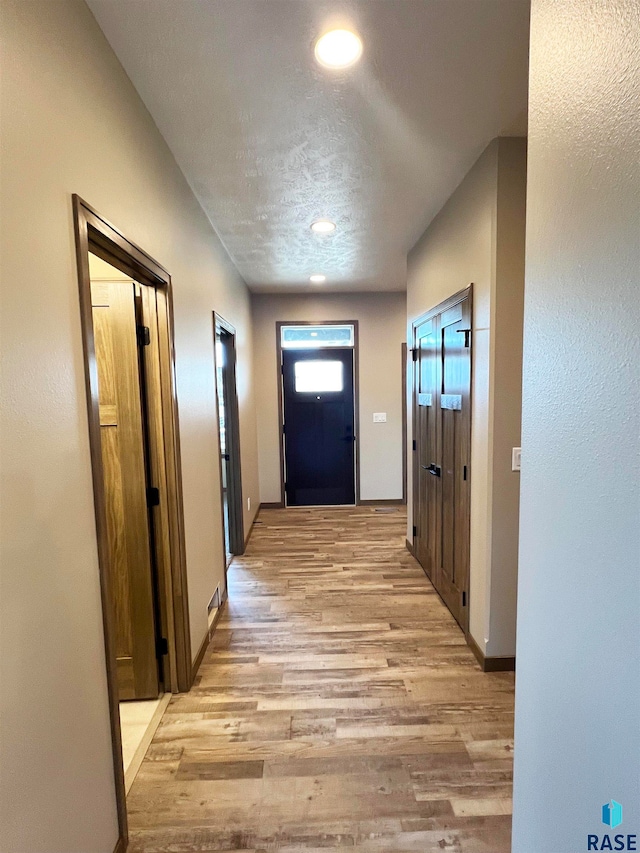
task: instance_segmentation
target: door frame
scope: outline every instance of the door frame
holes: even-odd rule
[[[149,430],[151,458],[161,467],[157,472],[162,511],[155,515],[156,539],[160,546],[156,554],[159,579],[164,594],[163,633],[166,629],[169,648],[169,678],[165,678],[165,689],[174,692],[188,691],[192,683],[192,669],[185,548],[178,412],[176,390],[172,288],[170,275],[164,268],[77,195],[73,194],[72,199],[84,364],[89,437],[103,622],[105,657],[112,744],[115,788],[119,829],[119,849],[125,850],[128,836],[125,783],[123,767],[115,644],[112,625],[108,543],[99,413],[98,379],[92,311],[89,251],[142,283],[155,289],[157,302],[159,379],[156,396],[156,413],[162,434]]]
[[[229,381],[233,392],[230,400],[226,401],[229,415],[229,425],[225,424],[226,432],[231,426],[232,441],[231,478],[227,485],[227,498],[229,507],[233,504],[233,525],[230,516],[229,533],[230,554],[234,556],[243,554],[245,549],[244,525],[243,514],[244,510],[242,484],[241,467],[239,411],[236,378],[237,340],[235,327],[223,318],[219,313],[214,311],[213,316],[214,344],[214,368],[216,397],[218,456],[219,466],[223,537],[223,554],[225,569],[225,586],[226,588],[227,557],[224,539],[224,499],[221,439],[219,421],[219,399],[217,377],[217,335],[219,329],[233,337],[233,360],[230,366]]]
[[[473,331],[473,282],[465,288],[457,292],[412,321],[411,328],[412,377],[411,392],[412,409],[411,413],[412,445],[412,527],[416,530],[416,516],[419,488],[419,466],[417,448],[417,438],[418,386],[418,372],[416,368],[417,358],[417,328],[425,322],[457,305],[468,297],[472,321],[471,326]],[[468,644],[471,636],[469,632],[469,618],[471,601],[470,588],[470,560],[468,560],[467,619],[466,629],[462,629]],[[471,352],[471,362],[469,404],[472,408],[473,389],[473,346]],[[411,546],[412,555],[416,556],[416,536],[412,533]],[[469,428],[471,441],[472,417],[472,409],[470,407]],[[471,463],[469,469],[469,482],[473,475]],[[469,503],[469,525],[471,520],[471,507]],[[447,609],[444,599],[440,596]]]
[[[276,321],[276,355],[278,399],[278,422],[280,474],[280,507],[286,507],[285,486],[285,453],[283,428],[284,424],[284,399],[282,363],[281,328],[285,326],[339,326],[350,325],[354,327],[354,375],[353,379],[355,448],[354,462],[355,472],[355,505],[360,505],[360,448],[359,383],[359,329],[357,320],[292,321]],[[331,349],[330,346],[323,349]]]

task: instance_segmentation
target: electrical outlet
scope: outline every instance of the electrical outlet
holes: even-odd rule
[[[376,423],[386,423],[387,421],[387,413],[385,412],[382,412],[378,413],[373,413],[373,422]]]
[[[512,471],[521,471],[521,447],[512,448]]]

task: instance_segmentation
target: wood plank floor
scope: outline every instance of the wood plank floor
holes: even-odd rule
[[[510,849],[513,693],[513,674],[482,674],[460,631],[418,565],[404,548],[406,517],[402,509],[386,512],[360,508],[262,510],[245,556],[235,560],[229,572],[230,597],[191,693],[173,697],[128,798],[132,852],[143,853],[240,850],[321,851],[340,848],[371,853],[398,851],[469,853],[507,853]]]

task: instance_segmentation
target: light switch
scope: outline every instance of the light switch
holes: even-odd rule
[[[373,422],[376,423],[386,423],[387,419],[387,415],[385,411],[381,413],[373,413]]]
[[[521,471],[521,447],[512,448],[512,471]]]

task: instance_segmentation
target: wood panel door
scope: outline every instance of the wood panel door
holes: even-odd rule
[[[470,299],[467,299],[440,314],[440,341],[441,384],[439,404],[439,427],[441,498],[441,545],[438,578],[438,591],[460,625],[466,631],[468,627],[468,606],[470,502],[469,498],[470,454],[470,433],[471,333]]]
[[[433,583],[437,583],[437,572],[440,560],[438,531],[440,523],[440,479],[437,475],[437,464],[439,457],[437,420],[439,404],[440,373],[437,318],[431,318],[420,324],[416,329],[415,345],[417,350],[416,401],[415,414],[416,434],[421,438],[417,443],[417,521],[415,527],[415,544],[416,556]]]
[[[413,508],[414,516],[414,552],[433,584],[464,631],[468,630],[469,553],[470,529],[471,363],[471,295],[468,291],[432,311],[414,326],[415,378],[414,388],[415,484]]]
[[[113,617],[120,700],[156,698],[160,690],[156,649],[155,607],[147,494],[144,428],[134,283],[95,281],[91,285],[93,323],[98,377],[101,445],[107,518]]]

